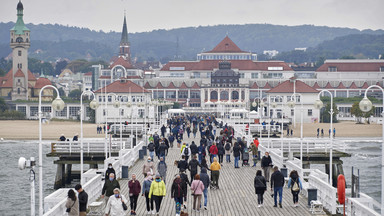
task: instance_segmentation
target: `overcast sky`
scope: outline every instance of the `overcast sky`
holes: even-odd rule
[[[86,27],[94,30],[113,31],[121,31],[124,12],[126,10],[129,33],[155,30],[156,29],[169,29],[182,27],[216,25],[221,24],[235,24],[264,23],[284,25],[294,25],[311,24],[319,26],[346,27],[361,29],[384,29],[384,0],[22,0],[24,7],[24,22],[38,24],[55,23],[72,26]],[[0,0],[0,22],[16,21],[16,7],[18,0]]]

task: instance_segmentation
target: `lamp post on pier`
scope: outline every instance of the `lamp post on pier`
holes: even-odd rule
[[[297,99],[296,95],[298,95],[300,96],[301,110],[301,116],[300,133],[300,159],[302,164],[302,158],[303,138],[303,114],[304,110],[303,105],[303,99],[302,94],[298,93],[294,93],[291,97],[291,100],[288,102],[287,103],[288,107],[293,108],[294,108],[296,104],[295,104]],[[295,119],[295,115],[293,118]]]
[[[318,95],[318,99],[316,100],[314,105],[316,109],[320,109],[323,107],[323,103],[320,99],[320,95],[324,92],[330,93],[329,94],[331,99],[330,112],[329,110],[330,116],[330,155],[329,174],[329,182],[333,187],[333,113],[334,115],[333,106],[333,95],[330,91],[323,89],[325,90],[320,91]]]
[[[277,107],[276,98],[279,98],[281,101],[281,130],[280,128],[281,132],[281,155],[282,159],[284,157],[283,152],[283,136],[284,132],[283,123],[284,125],[283,119],[284,115],[283,114],[283,107],[284,109],[283,101],[283,97],[279,95],[278,95],[274,97],[274,101],[271,105],[272,108],[276,108]],[[276,114],[277,116],[277,111]]]
[[[95,98],[96,98],[94,93],[92,91],[86,90],[87,91],[83,91],[80,97],[80,117],[81,129],[81,133],[80,142],[81,140],[80,147],[80,163],[81,167],[80,174],[80,181],[81,185],[84,185],[83,178],[83,120],[84,116],[83,103],[83,95],[87,94],[91,94],[92,95],[94,99],[90,102],[90,108],[94,110],[97,109],[98,105],[98,103]]]
[[[383,88],[377,85],[370,85],[365,91],[364,98],[360,101],[359,106],[359,107],[363,112],[367,112],[371,110],[373,106],[371,101],[367,98],[367,94],[368,90],[372,88],[376,88],[380,89],[383,95],[383,104],[382,119],[383,117],[382,126],[382,152],[381,171],[381,176],[382,174],[381,181],[381,215],[384,215],[384,92]]]
[[[43,205],[43,171],[42,166],[43,168],[43,164],[42,157],[43,159],[42,148],[42,111],[41,106],[42,104],[41,99],[44,89],[48,88],[52,88],[56,91],[57,95],[56,99],[52,102],[52,109],[56,111],[60,111],[64,109],[65,105],[64,101],[60,98],[60,95],[58,90],[55,86],[51,85],[46,85],[40,90],[39,95],[39,105],[38,109],[39,125],[39,215],[42,216],[44,212]]]

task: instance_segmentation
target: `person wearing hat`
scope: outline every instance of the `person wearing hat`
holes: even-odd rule
[[[73,141],[78,141],[78,135],[79,137],[78,133],[76,133],[73,138]]]
[[[123,204],[127,204],[127,200],[124,195],[121,194],[119,188],[115,188],[113,191],[113,195],[110,196],[105,210],[105,215],[108,216],[118,216],[125,215]]]
[[[149,196],[148,196],[151,200],[151,198],[155,201],[156,211],[156,215],[158,216],[159,214],[161,203],[164,196],[165,198],[166,192],[166,188],[164,183],[161,179],[161,177],[159,173],[157,173],[155,177],[155,181],[152,182],[150,189]]]
[[[180,215],[181,211],[181,207],[183,204],[183,199],[186,199],[187,193],[187,187],[185,183],[184,185],[182,178],[181,180],[180,174],[177,174],[176,177],[173,182],[171,189],[171,198],[175,200],[176,206],[176,215]]]
[[[149,156],[143,166],[143,170],[142,172],[145,178],[148,172],[151,172],[152,176],[155,170],[154,168],[154,164],[150,156]]]
[[[66,141],[66,136],[65,138],[64,134],[61,134],[61,136],[59,138],[60,141]]]
[[[116,173],[112,165],[112,163],[110,163],[109,162],[108,167],[105,173],[105,180],[106,178],[107,180],[112,172],[115,176],[116,174]]]

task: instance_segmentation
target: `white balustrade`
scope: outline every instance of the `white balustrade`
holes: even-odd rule
[[[328,211],[333,214],[336,214],[336,208],[337,204],[336,201],[336,197],[337,189],[332,186],[326,181],[322,180],[324,179],[319,178],[319,175],[315,174],[317,173],[311,173],[309,177],[309,188],[316,188],[317,190],[317,200],[319,200]]]

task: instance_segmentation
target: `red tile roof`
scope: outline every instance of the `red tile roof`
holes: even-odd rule
[[[108,85],[107,86],[96,91],[95,93],[101,93],[105,92],[105,87],[107,92],[108,93],[112,93],[110,92],[117,93],[140,93],[144,92],[147,93],[151,92],[147,90],[140,86],[129,80],[118,80]]]
[[[289,80],[287,80],[268,91],[266,92],[269,93],[293,93],[294,91],[294,83]],[[295,88],[295,92],[300,93],[318,93],[319,91],[310,86],[299,80],[296,80]]]
[[[141,77],[139,76],[128,76],[125,78],[130,79],[141,79]]]
[[[250,89],[259,89],[259,87],[255,81],[252,86],[251,85]]]
[[[14,77],[25,77],[25,76],[21,69],[17,69],[19,70],[14,74]]]
[[[341,81],[338,86],[335,88],[340,89],[346,89],[346,88]]]
[[[111,77],[109,76],[100,76],[99,79],[111,79]]]
[[[83,75],[85,76],[92,76],[92,72],[88,72]]]
[[[215,48],[210,51],[206,52],[209,53],[248,53],[244,51],[242,51],[227,35]]]
[[[161,82],[158,82],[156,86],[153,88],[158,89],[164,89],[164,87]]]
[[[195,89],[200,89],[200,87],[196,81],[190,88]]]
[[[185,83],[184,81],[180,86],[179,89],[187,89],[188,87]]]
[[[267,82],[263,88],[266,89],[271,89],[272,88],[268,82]]]
[[[144,86],[144,88],[148,89],[152,88],[149,83],[150,82],[146,82]]]
[[[170,71],[171,67],[178,69],[173,71],[183,71],[202,70],[206,70],[211,71],[214,69],[219,67],[219,63],[222,60],[202,60],[198,61],[172,61],[166,64],[160,71]],[[231,68],[242,70],[251,70],[268,71],[268,67],[282,67],[283,71],[293,71],[293,69],[286,63],[282,61],[263,61],[241,60],[229,60],[231,63]],[[185,68],[182,70],[179,68]]]
[[[134,68],[131,63],[126,60],[122,57],[118,57],[110,66],[111,69],[117,65],[120,65],[126,68],[127,69],[134,69]]]
[[[366,89],[370,86],[366,83],[368,82],[364,82],[363,86],[361,88]]]
[[[47,85],[52,85],[51,81],[49,79],[45,78],[41,78],[43,77],[40,78],[37,80],[34,88],[40,89]]]
[[[314,82],[316,83],[312,86],[314,89],[318,89],[321,88],[317,82]]]
[[[323,88],[329,89],[333,89],[334,87],[328,82],[326,86]]]
[[[355,82],[352,82],[350,86],[347,88],[352,89],[358,89],[357,84],[356,86]]]
[[[328,72],[328,68],[331,67],[335,67],[337,68],[337,72],[380,72],[380,67],[384,67],[384,61],[380,62],[379,60],[370,62],[366,61],[367,62],[357,60],[353,61],[354,60],[351,60],[347,61],[342,61],[338,62],[332,61],[324,61],[326,62],[315,71],[318,72]]]
[[[30,70],[28,70],[28,81],[36,81],[37,80],[35,76],[34,76]]]
[[[170,89],[177,89],[177,88],[174,84],[173,82],[170,82],[167,88]]]

